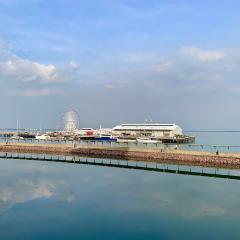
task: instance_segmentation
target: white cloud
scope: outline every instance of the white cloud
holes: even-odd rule
[[[157,55],[154,53],[138,52],[129,52],[123,55],[123,59],[126,59],[124,60],[130,63],[151,63],[155,62],[159,59],[159,55]]]
[[[193,47],[184,47],[186,48],[182,48],[180,52],[182,52],[180,53],[186,56],[189,56],[198,60],[203,61],[215,61],[223,59],[225,56],[223,52],[215,50],[204,50],[199,48]]]
[[[18,96],[28,96],[28,97],[43,96],[41,97],[46,96],[58,95],[62,94],[62,92],[58,90],[54,89],[44,88],[40,88],[42,89],[30,89],[19,91],[16,93]]]
[[[79,64],[73,61],[70,61],[69,63],[69,67],[73,70],[75,70],[79,69]]]
[[[37,81],[43,83],[47,83],[62,82],[66,80],[58,74],[57,68],[54,65],[50,64],[48,65],[42,64],[25,59],[15,58],[12,59],[7,61],[0,61],[0,76],[7,76],[12,77],[18,80],[25,82]]]
[[[143,85],[146,87],[152,87],[153,86],[153,82],[151,81],[146,80],[146,81],[143,82]]]
[[[157,72],[163,72],[167,70],[171,67],[172,64],[169,62],[163,59],[161,60],[160,61],[160,62],[154,66],[154,70]]]
[[[3,79],[3,80],[7,79],[20,81],[25,82],[37,82],[43,84],[48,84],[66,82],[72,78],[71,73],[79,69],[79,65],[76,62],[72,61],[62,67],[57,67],[52,64],[45,64],[34,61],[27,59],[21,58],[0,46],[0,80]]]
[[[105,85],[105,88],[109,90],[111,90],[115,88],[115,85],[113,83],[109,83]]]

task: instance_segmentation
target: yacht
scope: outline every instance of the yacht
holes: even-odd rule
[[[94,139],[94,140],[99,141],[117,141],[117,138],[114,136],[110,134],[100,134],[99,136]]]
[[[150,143],[157,144],[155,143],[160,143],[162,142],[153,137],[143,137],[141,138],[137,138],[137,142],[140,143],[146,143],[144,144]]]

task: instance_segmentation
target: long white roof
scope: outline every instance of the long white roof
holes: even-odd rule
[[[157,131],[164,130],[173,130],[177,129],[181,130],[181,129],[178,125],[174,124],[154,124],[150,123],[152,124],[124,124],[118,125],[113,128],[113,130],[159,130]]]

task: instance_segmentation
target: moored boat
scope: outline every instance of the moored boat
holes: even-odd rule
[[[117,138],[117,142],[120,143],[136,143],[137,142],[136,139],[128,138]]]
[[[151,137],[147,138],[149,137],[145,137],[141,138],[137,138],[137,142],[140,143],[146,143],[146,144],[150,143],[157,144],[155,143],[160,143],[162,142],[158,140],[155,138]]]
[[[94,140],[99,141],[117,141],[117,138],[114,136],[110,134],[103,134],[99,135],[97,138],[96,136]]]

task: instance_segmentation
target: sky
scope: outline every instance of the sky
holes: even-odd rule
[[[120,123],[140,123],[150,118],[154,123],[176,123],[186,130],[240,130],[239,124],[240,114],[237,107],[240,103],[240,17],[239,13],[240,1],[234,0],[132,0],[0,0],[0,105],[1,109],[0,128],[15,128],[18,120],[20,128],[60,128],[63,114],[70,109],[75,109],[80,114],[80,127],[112,127]]]

